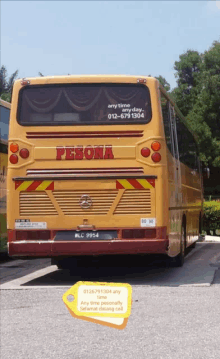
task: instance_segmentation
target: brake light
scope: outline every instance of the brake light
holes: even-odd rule
[[[144,84],[146,83],[146,79],[142,78],[138,79],[137,78],[137,83]]]
[[[51,238],[50,231],[51,230],[45,230],[33,231],[29,231],[19,230],[21,231],[16,231],[16,240],[20,240],[18,241],[25,240],[48,240]]]
[[[23,85],[29,85],[30,83],[30,81],[24,78],[23,78],[21,82],[21,85],[25,86]]]
[[[13,144],[13,142],[10,146],[10,151],[14,153],[18,152],[19,148],[18,144]]]
[[[18,156],[16,154],[12,154],[9,158],[9,160],[12,164],[16,164],[18,161]]]
[[[161,148],[161,144],[158,142],[156,141],[151,144],[151,149],[152,147],[153,151],[159,151]]]
[[[166,239],[166,234],[167,228],[165,227],[159,227],[155,228],[148,228],[144,229],[140,228],[136,229],[123,229],[122,232],[122,239]]]
[[[156,152],[151,156],[151,157],[154,162],[160,162],[161,161],[161,157],[160,153]]]
[[[148,157],[150,154],[150,149],[146,147],[144,148],[142,148],[141,151],[141,155],[144,157]]]
[[[145,238],[156,238],[156,229],[155,228],[153,229],[146,229],[145,232]]]
[[[25,159],[29,157],[29,150],[25,148],[21,149],[19,153],[22,158]]]
[[[156,229],[126,229],[122,230],[122,238],[127,239],[137,239],[152,238],[156,238]]]

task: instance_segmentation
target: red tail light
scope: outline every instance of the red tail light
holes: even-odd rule
[[[29,150],[25,148],[21,149],[19,153],[22,158],[25,159],[29,157]]]
[[[18,161],[18,156],[14,154],[13,154],[9,157],[9,161],[13,164],[16,164]]]
[[[133,237],[133,230],[127,229],[123,230],[122,231],[122,238],[127,239],[132,239]]]
[[[152,229],[146,229],[145,232],[145,238],[150,238],[148,239],[152,238],[156,238],[156,229],[154,228]]]
[[[142,78],[138,79],[137,78],[137,83],[144,84],[146,83],[146,79]]]
[[[23,78],[21,82],[21,85],[25,86],[23,85],[29,85],[30,83],[30,81],[24,78]]]
[[[156,227],[158,228],[136,229],[123,229],[122,232],[122,239],[166,239],[166,232],[167,228],[165,227]]]
[[[27,231],[19,230],[21,231],[16,231],[16,240],[20,241],[25,240],[50,240],[51,236],[51,235],[49,230],[35,231]]]
[[[146,147],[144,148],[142,148],[141,151],[141,155],[144,157],[148,157],[150,154],[150,149]]]
[[[151,157],[154,162],[160,162],[161,161],[161,157],[160,153],[156,152],[151,156]]]

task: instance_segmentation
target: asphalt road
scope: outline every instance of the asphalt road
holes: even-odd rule
[[[197,243],[196,248],[190,251],[182,268],[166,268],[161,256],[139,257],[128,257],[122,267],[120,257],[83,264],[71,272],[57,270],[55,266],[49,266],[49,260],[13,261],[1,264],[1,273],[4,272],[4,278],[0,287],[1,291],[1,359],[39,358],[44,359],[57,358],[92,359],[119,358],[177,359],[181,358],[206,359],[220,359],[220,243],[204,243]],[[132,311],[125,329],[119,330],[73,318],[69,313],[61,299],[66,290],[80,280],[130,283],[132,287]]]

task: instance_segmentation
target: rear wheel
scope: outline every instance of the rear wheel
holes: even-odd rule
[[[52,258],[51,261],[51,265],[56,265],[58,269],[67,270],[68,270],[76,266],[77,260],[77,259],[73,257],[74,258]]]
[[[182,267],[184,263],[184,260],[186,248],[186,227],[184,222],[183,220],[181,231],[180,251],[180,252],[176,257],[170,258],[170,263],[172,267]]]

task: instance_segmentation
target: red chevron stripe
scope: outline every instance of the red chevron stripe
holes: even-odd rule
[[[27,191],[31,191],[36,190],[36,188],[44,181],[35,181],[25,190]]]
[[[155,189],[155,179],[147,179],[147,180]]]
[[[134,188],[139,189],[144,189],[144,187],[135,179],[127,179],[127,180]]]
[[[15,181],[15,189],[16,189],[25,181]]]
[[[45,189],[48,190],[54,190],[54,182],[53,182]]]
[[[116,189],[124,189],[124,188],[116,179]]]

